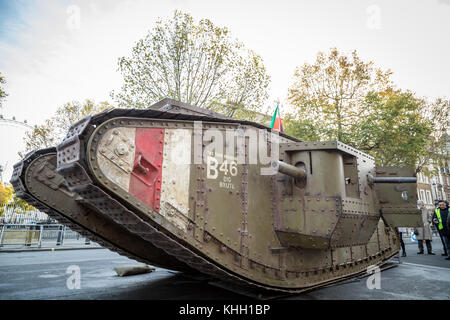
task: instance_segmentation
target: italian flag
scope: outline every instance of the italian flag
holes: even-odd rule
[[[276,109],[272,118],[271,125],[270,127],[274,130],[277,130],[281,132],[285,132],[283,130],[282,122],[279,110],[279,106],[277,105]]]

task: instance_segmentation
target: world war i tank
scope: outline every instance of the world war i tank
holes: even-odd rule
[[[263,289],[291,293],[300,292],[339,281],[366,271],[368,267],[384,264],[399,251],[399,240],[394,227],[421,227],[421,216],[416,204],[416,177],[412,167],[377,167],[372,157],[338,141],[304,142],[254,122],[229,118],[214,112],[165,98],[148,109],[111,109],[83,119],[72,125],[65,139],[54,149],[46,149],[33,152],[15,166],[12,182],[17,193],[28,202],[111,249],[137,260],[174,270],[203,273],[231,284],[254,289]]]

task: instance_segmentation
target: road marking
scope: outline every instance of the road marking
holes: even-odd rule
[[[430,268],[434,269],[438,269],[443,270],[450,271],[450,266],[449,268],[439,267],[429,265],[419,264],[403,262],[399,265],[405,265],[416,266]]]

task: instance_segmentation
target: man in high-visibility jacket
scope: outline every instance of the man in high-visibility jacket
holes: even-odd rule
[[[447,253],[447,257],[446,260],[450,260],[450,229],[448,225],[449,221],[448,212],[448,204],[444,201],[440,201],[436,209],[432,219],[436,226],[439,232],[442,237],[444,244],[444,249]]]

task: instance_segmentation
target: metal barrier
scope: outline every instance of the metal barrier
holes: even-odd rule
[[[39,244],[42,233],[43,226],[33,225],[8,224],[2,226],[2,231],[0,237],[0,246],[3,246],[5,244],[22,244],[24,245]]]
[[[65,243],[73,245],[87,245],[91,244],[89,239],[83,237],[78,233],[60,224],[5,224],[0,226],[0,247],[4,247],[6,245],[18,245],[30,247],[30,246],[35,245],[40,248],[45,244],[49,246],[63,246]]]

